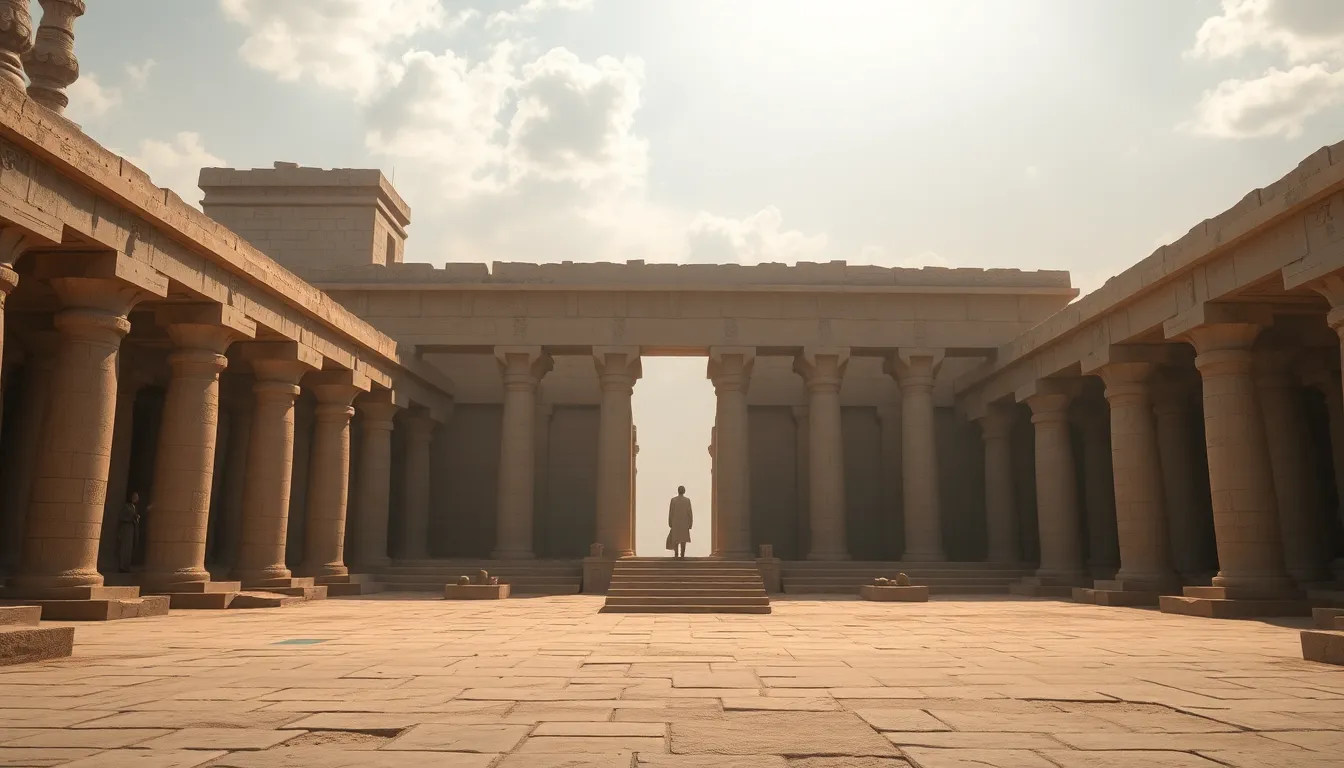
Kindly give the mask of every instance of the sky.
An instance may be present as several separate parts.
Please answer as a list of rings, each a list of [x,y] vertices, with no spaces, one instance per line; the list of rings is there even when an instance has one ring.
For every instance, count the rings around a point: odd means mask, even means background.
[[[200,166],[267,167],[279,159],[317,167],[381,167],[413,208],[407,261],[657,261],[746,263],[844,260],[855,263],[1068,270],[1084,292],[1283,174],[1318,147],[1344,139],[1344,1],[1322,0],[397,0],[120,0],[92,4],[76,28],[82,77],[70,90],[72,120],[195,205]],[[708,440],[714,401],[701,359],[646,360],[634,407],[640,431],[639,550],[661,555],[666,499],[684,482],[704,521],[708,516]],[[692,554],[708,542],[699,525]]]

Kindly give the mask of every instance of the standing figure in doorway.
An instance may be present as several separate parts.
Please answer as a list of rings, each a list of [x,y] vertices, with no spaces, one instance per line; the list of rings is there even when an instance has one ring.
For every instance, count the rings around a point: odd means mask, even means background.
[[[136,542],[137,527],[140,520],[140,514],[137,506],[140,500],[138,492],[132,492],[121,510],[118,518],[117,541],[118,567],[120,572],[124,573],[129,572]]]
[[[685,486],[678,486],[678,495],[670,500],[668,522],[670,530],[666,544],[667,549],[673,550],[675,557],[684,558],[687,544],[690,540],[690,533],[693,523],[693,518],[691,502],[685,495]]]

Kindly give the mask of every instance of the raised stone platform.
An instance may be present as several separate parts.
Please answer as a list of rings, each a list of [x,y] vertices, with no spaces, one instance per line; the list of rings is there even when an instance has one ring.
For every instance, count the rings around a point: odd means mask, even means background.
[[[40,627],[42,608],[35,606],[0,606],[0,666],[71,656],[73,647],[74,627]]]
[[[510,586],[506,584],[446,584],[444,588],[444,598],[450,600],[478,600],[507,599],[510,595]]]
[[[921,585],[862,585],[859,589],[859,595],[864,600],[884,602],[927,602],[929,598],[929,587]]]
[[[1223,587],[1203,586],[1184,588],[1182,596],[1165,595],[1160,598],[1159,607],[1163,613],[1209,618],[1236,619],[1285,617],[1303,617],[1311,615],[1311,606],[1308,599],[1297,597],[1257,595]]]
[[[0,605],[28,605],[41,607],[43,619],[62,621],[105,621],[166,615],[170,606],[170,598],[166,596],[141,596],[139,588],[131,586],[84,586],[30,591],[7,589],[0,593]]]

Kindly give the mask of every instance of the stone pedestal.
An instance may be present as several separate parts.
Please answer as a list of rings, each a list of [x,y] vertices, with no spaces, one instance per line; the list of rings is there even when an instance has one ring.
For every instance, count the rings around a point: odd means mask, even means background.
[[[746,397],[755,356],[754,348],[718,347],[711,349],[707,373],[714,385],[717,398],[715,427],[716,455],[717,508],[720,555],[730,559],[750,559],[753,551],[750,526],[749,445]]]
[[[812,560],[848,560],[843,441],[839,391],[849,356],[848,349],[807,349],[795,359],[794,369],[804,380],[808,395],[809,437],[809,496],[810,548],[806,558]]]
[[[539,347],[497,347],[496,351],[504,386],[504,398],[498,483],[498,518],[496,547],[492,555],[494,559],[517,560],[534,558],[533,537],[535,458],[535,422],[537,389],[542,378],[552,367],[552,359]],[[628,439],[628,430],[622,442]]]
[[[1254,379],[1255,356],[1250,349],[1260,332],[1260,326],[1247,323],[1220,323],[1197,327],[1188,334],[1197,351],[1196,366],[1202,376],[1206,442],[1220,570],[1211,587],[1186,587],[1183,597],[1164,597],[1160,604],[1164,612],[1231,618],[1244,616],[1305,615],[1307,607],[1284,569],[1283,553],[1268,446]]]
[[[927,602],[929,597],[929,588],[925,586],[892,586],[862,585],[859,590],[861,598],[868,601],[895,602]]]
[[[444,598],[451,600],[473,600],[504,599],[510,597],[510,588],[509,584],[485,585],[470,584],[468,585],[448,584],[444,588]]]
[[[915,562],[938,562],[946,559],[942,538],[939,480],[933,394],[934,382],[944,356],[943,350],[903,349],[886,360],[887,372],[897,380],[901,395],[902,411],[902,483],[904,499],[905,545],[904,560]]]
[[[633,427],[632,404],[633,386],[642,374],[641,361],[636,347],[599,347],[594,349],[594,362],[601,390],[598,445],[596,524],[597,538],[607,552],[617,557],[633,556],[634,552],[632,509],[632,437]]]

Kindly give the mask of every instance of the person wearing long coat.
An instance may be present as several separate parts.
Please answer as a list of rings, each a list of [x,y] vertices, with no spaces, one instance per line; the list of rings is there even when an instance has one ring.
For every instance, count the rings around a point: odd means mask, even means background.
[[[669,514],[668,523],[670,530],[666,544],[667,549],[674,551],[674,557],[684,558],[686,546],[690,541],[690,531],[693,525],[693,517],[691,501],[685,495],[685,486],[678,486],[678,496],[671,499],[669,506]]]

